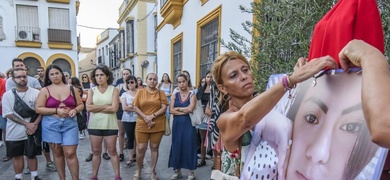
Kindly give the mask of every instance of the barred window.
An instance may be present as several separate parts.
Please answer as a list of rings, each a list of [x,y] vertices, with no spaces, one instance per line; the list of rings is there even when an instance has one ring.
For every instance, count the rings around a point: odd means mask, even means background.
[[[217,49],[218,41],[218,33],[219,19],[218,17],[201,27],[201,32],[200,63],[200,76],[199,78],[205,77],[208,70],[209,71],[210,70],[213,62],[216,58],[218,54],[218,47]]]
[[[126,46],[127,54],[134,53],[134,21],[132,20],[130,20],[126,22]]]
[[[173,44],[173,70],[173,75],[175,75],[171,78],[174,79],[174,87],[177,87],[178,85],[176,80],[176,76],[180,73],[182,66],[182,40],[179,40]]]

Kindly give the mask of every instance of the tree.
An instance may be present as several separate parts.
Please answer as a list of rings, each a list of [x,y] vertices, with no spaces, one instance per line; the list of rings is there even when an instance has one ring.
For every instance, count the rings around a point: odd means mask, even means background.
[[[230,50],[238,51],[247,57],[250,57],[257,90],[261,92],[265,90],[268,79],[271,74],[286,73],[291,72],[296,62],[299,57],[307,57],[309,49],[312,32],[316,23],[329,11],[336,1],[316,0],[261,0],[261,2],[256,0],[252,3],[250,8],[240,6],[241,11],[245,13],[252,13],[254,16],[254,22],[248,21],[242,23],[242,27],[247,33],[251,34],[252,39],[247,39],[234,30],[230,29],[230,35],[232,42],[221,41],[224,46]],[[389,0],[378,0],[378,5],[380,9],[385,32],[390,30]],[[390,38],[389,33],[385,33],[387,43]],[[386,43],[386,50],[390,45]]]

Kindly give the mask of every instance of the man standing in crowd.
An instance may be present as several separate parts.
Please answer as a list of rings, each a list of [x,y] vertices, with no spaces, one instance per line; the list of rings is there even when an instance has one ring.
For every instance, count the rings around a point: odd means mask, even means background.
[[[31,179],[36,180],[40,180],[37,169],[38,163],[36,156],[41,154],[41,150],[34,151],[32,154],[28,152],[33,148],[27,142],[28,135],[33,135],[37,129],[42,117],[40,114],[34,122],[30,122],[31,117],[23,118],[15,111],[14,107],[16,96],[17,96],[29,107],[33,110],[35,109],[35,104],[39,91],[33,88],[27,86],[28,81],[28,77],[25,68],[20,68],[14,67],[11,73],[12,77],[11,78],[15,85],[15,95],[12,89],[4,93],[2,100],[3,116],[7,118],[7,129],[6,140],[7,156],[13,158],[13,164],[15,175],[15,180],[18,180],[24,178],[22,173],[24,166],[24,162],[23,155],[28,157],[27,163],[31,173]]]
[[[45,75],[44,68],[40,66],[37,68],[37,75],[36,77],[42,88],[43,86],[44,88],[44,77]]]
[[[27,76],[27,86],[33,88],[40,90],[42,87],[37,79],[29,76]],[[12,60],[12,67],[13,69],[17,68],[21,68],[25,70],[27,69],[25,65],[24,64],[23,60],[18,58],[16,58]],[[11,89],[16,87],[15,82],[11,79],[13,78],[8,78],[6,82],[6,91],[11,90]]]

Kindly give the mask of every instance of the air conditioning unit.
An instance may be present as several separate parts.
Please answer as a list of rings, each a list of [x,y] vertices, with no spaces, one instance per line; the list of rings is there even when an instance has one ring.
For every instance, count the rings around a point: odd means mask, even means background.
[[[32,41],[33,39],[33,34],[31,30],[19,30],[17,34],[19,40],[28,41]]]

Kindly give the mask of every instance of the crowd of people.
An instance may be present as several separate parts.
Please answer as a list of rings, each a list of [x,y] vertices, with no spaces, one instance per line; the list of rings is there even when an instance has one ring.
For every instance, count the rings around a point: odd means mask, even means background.
[[[0,146],[5,142],[7,154],[3,161],[13,160],[15,179],[22,179],[25,159],[32,179],[39,180],[37,155],[45,154],[47,170],[57,171],[60,180],[66,179],[65,167],[67,165],[73,180],[79,179],[79,160],[76,152],[80,141],[88,134],[91,144],[91,153],[84,161],[92,161],[92,169],[91,180],[97,180],[102,157],[110,161],[115,175],[114,180],[121,180],[120,162],[125,160],[125,167],[137,166],[133,180],[140,179],[146,151],[149,147],[151,156],[151,179],[158,179],[156,167],[159,156],[159,146],[166,129],[167,120],[172,122],[172,142],[167,166],[174,169],[171,179],[178,179],[183,176],[181,169],[189,169],[188,179],[195,179],[195,169],[204,166],[207,153],[211,152],[220,161],[214,160],[214,168],[220,170],[220,176],[251,178],[250,171],[243,171],[247,158],[248,147],[252,139],[253,131],[259,127],[262,120],[269,121],[267,116],[279,100],[298,84],[312,77],[325,68],[338,68],[336,61],[330,56],[313,59],[309,62],[304,57],[298,60],[291,75],[287,75],[270,89],[260,94],[256,94],[251,68],[246,58],[237,52],[228,52],[221,55],[214,61],[211,71],[201,78],[198,87],[192,86],[190,73],[184,70],[171,80],[168,74],[164,73],[160,81],[156,73],[149,73],[146,77],[144,86],[142,79],[133,75],[131,69],[122,69],[122,78],[115,83],[111,70],[105,65],[97,65],[90,74],[82,74],[81,81],[76,77],[72,77],[58,66],[53,64],[46,68],[38,67],[36,77],[28,76],[22,59],[12,59],[12,69],[6,77],[0,78],[1,113],[0,124],[2,139]],[[341,67],[346,71],[350,65],[363,66],[362,105],[372,140],[383,147],[389,147],[388,131],[383,128],[390,127],[385,114],[386,103],[390,103],[390,98],[376,95],[390,89],[388,83],[374,83],[373,79],[379,79],[383,82],[389,81],[390,77],[385,57],[378,50],[362,41],[353,40],[340,53]],[[269,169],[274,172],[265,171],[259,166],[256,170],[258,174],[284,179],[284,163],[275,164]],[[200,125],[193,125],[190,115],[194,110],[198,102],[202,103],[204,116]],[[275,144],[285,149],[278,152],[279,162],[284,161],[287,152],[285,147],[289,147],[287,136],[275,137],[286,141]],[[80,112],[88,121],[87,130],[79,129],[76,116]],[[269,131],[282,131],[292,127],[266,125]],[[219,133],[215,141],[209,141],[215,131]],[[372,104],[383,104],[379,107]],[[173,81],[178,84],[174,87]]]

